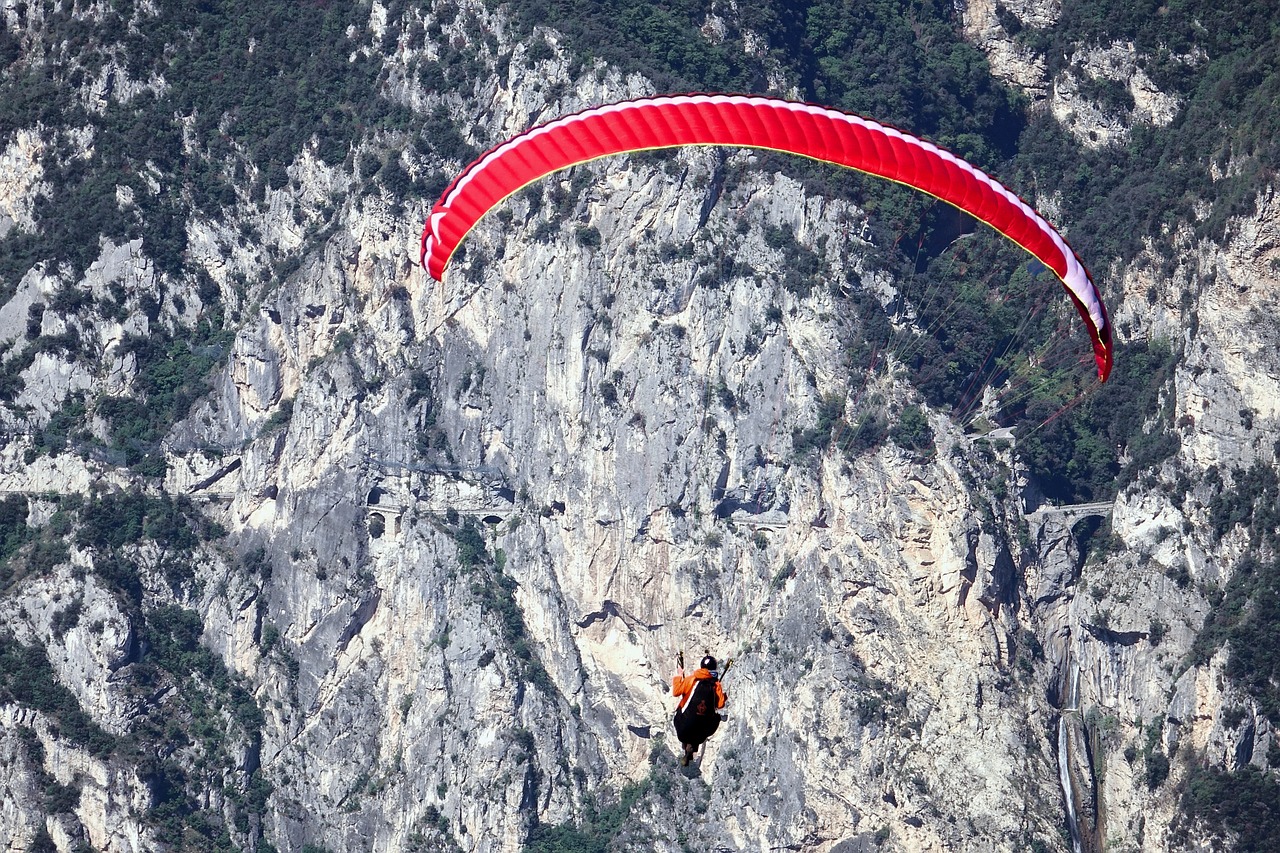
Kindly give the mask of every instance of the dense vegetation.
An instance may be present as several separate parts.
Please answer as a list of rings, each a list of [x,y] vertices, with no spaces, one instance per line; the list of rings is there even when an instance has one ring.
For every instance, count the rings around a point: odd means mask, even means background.
[[[629,785],[621,793],[617,802],[605,806],[589,799],[580,816],[580,822],[553,826],[536,825],[531,832],[525,848],[528,853],[608,853],[615,838],[626,823],[632,809],[645,795],[652,783],[649,779],[641,783]]]
[[[1247,538],[1247,549],[1193,646],[1188,664],[1204,664],[1225,645],[1229,652],[1225,672],[1235,689],[1252,699],[1260,713],[1268,717],[1273,725],[1280,724],[1280,639],[1275,626],[1280,623],[1280,485],[1280,477],[1273,466],[1257,463],[1247,469],[1236,469],[1226,478],[1216,468],[1210,470],[1207,483],[1215,492],[1208,507],[1212,531],[1217,538],[1242,530]],[[1188,816],[1204,820],[1216,831],[1238,834],[1238,851],[1271,851],[1280,835],[1280,788],[1271,772],[1261,772],[1250,765],[1233,773],[1202,765],[1198,756],[1193,756],[1190,778],[1182,800]],[[1270,767],[1280,766],[1280,749],[1273,745],[1266,758]],[[1244,718],[1243,709],[1227,728],[1236,728]]]
[[[27,532],[3,560],[0,580],[6,584],[67,565],[69,539],[92,558],[89,569],[72,568],[73,575],[93,574],[98,584],[112,593],[132,628],[126,668],[115,677],[116,690],[138,705],[129,731],[119,738],[100,729],[69,689],[58,683],[44,646],[20,643],[7,633],[0,633],[0,703],[16,703],[45,713],[57,735],[105,760],[124,760],[135,767],[154,800],[146,816],[158,839],[175,850],[239,850],[264,811],[271,786],[254,765],[237,772],[241,750],[256,756],[264,723],[262,712],[242,677],[230,672],[217,655],[200,643],[205,621],[197,611],[175,604],[148,604],[144,591],[149,573],[157,572],[178,602],[198,588],[195,566],[202,543],[221,538],[225,532],[205,518],[187,499],[133,492],[107,493],[93,498],[65,497],[45,527]],[[59,642],[73,628],[99,634],[105,628],[101,620],[83,625],[84,600],[76,596],[52,614],[52,639]],[[19,519],[26,526],[26,502],[11,497],[2,504],[2,523],[11,531]],[[69,810],[70,793],[46,784],[50,815]],[[209,789],[220,791],[229,802],[224,808],[206,800]],[[142,543],[155,547],[155,555],[143,562],[136,548]],[[262,564],[249,560],[245,570],[263,572]]]
[[[660,90],[767,91],[768,63],[778,63],[808,99],[866,114],[888,123],[912,129],[985,164],[1012,153],[1012,144],[1022,120],[1015,96],[992,80],[981,52],[956,35],[951,4],[937,0],[881,0],[859,3],[818,0],[797,3],[774,0],[739,5],[736,16],[721,10],[726,28],[723,40],[710,40],[700,32],[712,5],[702,0],[659,2],[652,0],[556,0],[537,2],[510,2],[516,21],[528,30],[549,23],[564,32],[582,64],[596,57],[652,78]],[[747,32],[767,39],[768,58],[750,56],[743,40]]]
[[[0,78],[0,141],[39,122],[48,128],[92,128],[95,140],[89,160],[68,156],[70,141],[63,136],[43,160],[47,179],[60,190],[41,197],[36,210],[38,233],[13,232],[3,243],[0,282],[10,289],[19,276],[40,260],[58,260],[81,271],[99,252],[97,234],[118,242],[139,237],[161,270],[178,275],[185,268],[186,218],[194,210],[213,213],[287,182],[286,168],[314,136],[319,156],[332,163],[342,162],[359,136],[383,121],[403,125],[409,116],[369,92],[376,91],[381,60],[356,51],[347,27],[362,34],[370,12],[365,4],[256,3],[233,0],[195,4],[163,0],[152,15],[129,0],[108,4],[96,26],[65,4],[39,3],[46,43],[59,46],[58,63],[27,70],[16,66]],[[86,109],[76,91],[112,61],[122,64],[133,80],[146,81],[162,75],[167,84],[160,94],[141,94],[124,103],[111,101],[100,116]],[[122,216],[116,193],[120,185],[131,191],[135,208]],[[194,151],[184,145],[184,134],[197,141]],[[162,178],[158,191],[148,181],[153,175]]]
[[[111,448],[121,454],[123,462],[141,473],[153,476],[162,476],[166,466],[158,444],[174,423],[186,416],[194,402],[209,389],[206,377],[217,361],[228,336],[224,333],[214,333],[206,325],[199,330],[208,332],[208,337],[195,336],[195,340],[175,338],[161,329],[147,336],[127,336],[121,348],[123,352],[134,355],[138,369],[136,396],[105,396],[98,401],[97,412],[109,425]]]
[[[1042,191],[1062,193],[1063,215],[1078,250],[1100,270],[1113,258],[1134,256],[1146,237],[1156,237],[1170,224],[1192,225],[1201,236],[1220,235],[1229,218],[1252,211],[1258,189],[1275,177],[1280,160],[1280,74],[1273,59],[1280,54],[1280,36],[1273,4],[1248,0],[1174,0],[1164,3],[1125,3],[1112,0],[1076,0],[1064,3],[1061,19],[1052,29],[1020,31],[1017,35],[1045,58],[1052,73],[1063,69],[1077,46],[1133,41],[1142,68],[1162,90],[1185,98],[1185,106],[1167,128],[1136,124],[1127,144],[1090,150],[1064,146],[1061,131],[1047,117],[1034,121],[1020,140],[1018,164],[1026,177],[1033,171]],[[1117,107],[1133,107],[1126,89],[1116,93]],[[1207,215],[1195,211],[1198,202],[1209,203]],[[1215,179],[1211,166],[1224,174]]]
[[[1233,853],[1271,853],[1280,835],[1280,791],[1272,773],[1248,766],[1238,772],[1230,773],[1214,769],[1199,770],[1192,778],[1183,799],[1183,807],[1189,817],[1201,820],[1219,833],[1231,832],[1235,838]]]
[[[1249,469],[1236,469],[1227,481],[1216,469],[1211,469],[1206,481],[1216,492],[1209,505],[1210,519],[1218,538],[1242,528],[1248,538],[1248,550],[1239,561],[1229,583],[1197,639],[1192,661],[1205,663],[1224,643],[1230,651],[1225,674],[1257,703],[1259,710],[1280,725],[1280,637],[1274,627],[1280,623],[1280,538],[1280,477],[1272,466],[1258,462]]]
[[[614,798],[588,794],[570,822],[557,825],[536,823],[531,829],[525,847],[528,853],[605,853],[612,850],[655,849],[659,836],[677,843],[684,849],[697,849],[705,839],[691,817],[705,813],[712,792],[696,775],[696,769],[682,772],[671,764],[668,752],[659,739],[654,744],[649,756],[650,772],[645,778],[625,785]],[[663,827],[655,832],[644,828],[630,817],[633,809],[670,816]]]
[[[16,703],[45,713],[65,739],[99,757],[109,755],[116,746],[116,739],[97,724],[81,707],[74,694],[56,681],[45,649],[39,645],[20,643],[8,631],[0,633],[0,704]]]
[[[1177,452],[1180,444],[1172,422],[1173,407],[1168,388],[1178,354],[1165,340],[1118,345],[1116,360],[1124,365],[1109,382],[1085,395],[1073,396],[1079,403],[1065,415],[1062,408],[1072,397],[1055,399],[1046,393],[1027,401],[1022,420],[1029,428],[1019,434],[1019,453],[1048,495],[1064,502],[1104,500],[1148,470]],[[1119,448],[1129,457],[1121,465]]]
[[[53,351],[72,361],[93,357],[80,338],[102,315],[121,322],[133,311],[147,315],[149,334],[128,336],[117,353],[136,357],[138,386],[126,396],[71,396],[37,433],[27,458],[73,449],[154,477],[166,473],[159,440],[206,389],[205,376],[220,359],[240,308],[225,309],[218,286],[187,257],[187,222],[195,214],[210,216],[263,199],[264,189],[287,183],[285,169],[309,143],[329,163],[342,163],[360,138],[381,126],[407,124],[407,111],[369,93],[378,89],[380,58],[354,49],[363,40],[370,9],[365,5],[222,2],[194,4],[163,2],[147,9],[129,0],[117,0],[91,12],[51,1],[19,4],[18,21],[33,32],[4,30],[0,67],[0,146],[7,145],[16,131],[40,126],[49,144],[40,163],[45,183],[58,189],[35,196],[35,230],[15,228],[0,240],[0,296],[11,294],[21,276],[39,263],[59,272],[65,286],[51,303],[31,306],[26,347],[0,364],[0,401],[13,402],[23,387],[20,374],[40,351]],[[164,277],[157,293],[129,293],[117,282],[108,298],[97,298],[72,284],[99,253],[103,237],[116,243],[136,239]],[[159,319],[166,289],[176,281],[188,285],[200,297],[199,316],[190,329]],[[85,98],[80,91],[105,74],[110,90],[114,67],[122,67],[134,83],[163,78],[165,86],[143,91],[126,100]],[[66,320],[68,331],[60,336],[40,336],[41,318],[50,312]],[[106,429],[105,447],[87,426],[95,420]],[[274,274],[283,275],[295,261],[277,258]],[[21,63],[24,42],[33,59],[45,52],[44,62]],[[90,143],[86,157],[78,152],[86,132]],[[241,228],[242,239],[254,241],[253,228]]]

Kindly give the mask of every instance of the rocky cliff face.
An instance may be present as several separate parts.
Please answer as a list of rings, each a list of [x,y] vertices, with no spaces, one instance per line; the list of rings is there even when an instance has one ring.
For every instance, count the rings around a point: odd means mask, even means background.
[[[1061,14],[1061,4],[1055,0],[1029,0],[1007,3],[980,1],[964,4],[963,23],[967,37],[985,52],[994,75],[1021,90],[1043,109],[1046,105],[1056,119],[1086,146],[1096,148],[1125,142],[1133,125],[1164,126],[1172,121],[1181,105],[1177,97],[1161,90],[1148,75],[1132,42],[1115,42],[1105,45],[1082,45],[1069,56],[1062,57],[1065,67],[1052,74],[1045,57],[1015,36],[1025,28],[1048,29],[1056,25]],[[1176,59],[1190,68],[1203,62],[1203,55],[1191,53]]]
[[[239,847],[294,849],[517,851],[539,827],[573,823],[626,797],[632,807],[617,844],[672,852],[707,832],[730,850],[1069,850],[1060,753],[1084,850],[1189,849],[1174,790],[1183,766],[1150,785],[1150,757],[1194,750],[1226,768],[1266,764],[1273,733],[1267,718],[1222,679],[1227,652],[1184,666],[1212,596],[1231,576],[1244,542],[1212,536],[1208,516],[1205,472],[1273,462],[1278,403],[1272,306],[1277,299],[1280,215],[1272,189],[1221,245],[1182,239],[1182,265],[1169,277],[1143,259],[1112,274],[1122,336],[1169,339],[1182,354],[1169,394],[1182,450],[1115,500],[1108,557],[1084,560],[1067,518],[1039,513],[1008,442],[975,438],[942,414],[928,415],[937,453],[923,459],[889,442],[862,456],[796,446],[831,394],[876,401],[889,413],[920,402],[900,370],[848,387],[851,324],[836,291],[867,293],[886,306],[899,294],[894,279],[865,260],[864,212],[760,167],[753,153],[630,156],[579,168],[516,195],[477,228],[441,287],[415,268],[418,229],[432,198],[401,199],[308,152],[291,163],[288,185],[186,226],[190,256],[214,289],[158,273],[138,242],[103,245],[97,261],[71,283],[49,269],[30,270],[0,313],[9,359],[73,328],[88,345],[77,360],[45,348],[22,371],[0,472],[7,493],[30,497],[24,523],[34,537],[0,601],[10,651],[66,691],[35,699],[5,682],[0,835],[9,845],[135,851],[171,843],[162,819],[181,791]],[[374,3],[366,41],[382,47],[387,91],[418,114],[446,113],[466,142],[481,147],[542,118],[652,89],[605,66],[576,68],[551,31],[517,42],[500,15],[466,2],[454,14],[408,11],[424,26],[386,45],[387,9]],[[164,478],[143,478],[106,452],[35,452],[41,431],[79,395],[126,395],[143,381],[131,336],[183,328],[216,299],[236,328],[233,340],[211,344],[212,385],[160,440]],[[689,774],[675,772],[667,695],[675,650],[732,657],[729,718]],[[0,229],[31,229],[30,198],[42,190],[39,127],[7,140],[0,183]],[[111,547],[83,534],[100,499],[140,488],[149,532]],[[444,95],[416,70],[478,29],[487,35],[472,90]],[[224,534],[174,551],[154,532],[163,510],[216,521]],[[460,165],[421,155],[391,138],[366,143],[415,178]],[[811,290],[784,287],[796,251],[817,257],[825,278]],[[988,41],[995,68],[1020,77],[1038,61]],[[1081,61],[1145,86],[1113,49]],[[1028,84],[1069,111],[1069,79]],[[1159,119],[1170,106],[1155,97],[1123,121]],[[91,295],[87,306],[50,308],[64,291]],[[85,82],[106,99],[136,87]],[[125,308],[109,321],[96,314],[109,299]]]
[[[1277,213],[1273,187],[1259,187],[1255,215],[1233,222],[1221,244],[1195,239],[1188,227],[1170,238],[1178,261],[1171,265],[1151,251],[1114,276],[1122,285],[1114,318],[1122,333],[1135,339],[1168,340],[1182,354],[1164,405],[1180,441],[1179,453],[1119,495],[1109,519],[1117,547],[1102,560],[1085,562],[1064,607],[1060,674],[1079,666],[1079,715],[1069,715],[1077,801],[1087,806],[1081,818],[1084,849],[1159,850],[1194,848],[1196,832],[1169,793],[1187,785],[1190,764],[1164,760],[1182,753],[1229,771],[1272,766],[1273,726],[1256,701],[1223,676],[1230,651],[1191,652],[1212,604],[1256,545],[1242,529],[1224,529],[1211,508],[1224,489],[1219,472],[1238,478],[1251,469],[1270,470],[1276,465],[1275,422],[1278,387],[1269,323],[1261,322],[1278,294]],[[1075,55],[1046,98],[1053,115],[1087,145],[1107,145],[1126,137],[1133,121],[1164,125],[1176,113],[1177,100],[1158,92],[1133,61],[1133,45],[1115,44]],[[1026,88],[1033,97],[1045,97],[1046,79],[1032,64],[1006,61],[1018,50],[1010,32],[996,23],[994,9],[971,3],[966,27],[992,59],[993,71]],[[1074,94],[1080,73],[1126,86],[1132,102],[1126,114],[1078,103]],[[1009,9],[1023,24],[1054,10],[1010,5]],[[1194,51],[1179,60],[1194,68],[1206,58]]]

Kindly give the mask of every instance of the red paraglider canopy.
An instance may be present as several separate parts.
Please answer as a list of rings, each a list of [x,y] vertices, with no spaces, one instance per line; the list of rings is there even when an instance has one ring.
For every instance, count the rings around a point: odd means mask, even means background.
[[[449,260],[463,238],[492,207],[522,187],[553,172],[600,157],[632,151],[693,145],[756,147],[801,155],[902,183],[947,202],[995,228],[1050,268],[1061,280],[1090,332],[1099,378],[1105,382],[1113,360],[1111,326],[1100,294],[1082,264],[1058,232],[1020,198],[976,167],[926,141],[862,117],[821,106],[758,96],[695,94],[639,99],[597,107],[540,125],[501,143],[468,166],[452,183],[433,208],[422,234],[420,263],[439,281]]]

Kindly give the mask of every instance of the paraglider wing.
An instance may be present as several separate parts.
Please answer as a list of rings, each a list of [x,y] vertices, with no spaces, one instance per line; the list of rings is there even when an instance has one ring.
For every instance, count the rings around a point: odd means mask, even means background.
[[[764,148],[809,157],[899,182],[943,200],[988,224],[1033,255],[1058,275],[1090,332],[1099,378],[1105,381],[1112,367],[1112,333],[1101,295],[1077,257],[1056,230],[1021,199],[974,166],[925,141],[857,115],[814,105],[760,96],[680,95],[632,100],[589,109],[531,129],[500,144],[469,165],[446,190],[432,210],[422,233],[420,262],[437,281],[460,242],[487,211],[520,188],[555,171],[612,154],[689,145],[717,145]]]

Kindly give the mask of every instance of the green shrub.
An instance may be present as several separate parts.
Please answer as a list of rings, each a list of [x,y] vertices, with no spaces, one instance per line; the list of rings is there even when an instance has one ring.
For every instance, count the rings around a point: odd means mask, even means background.
[[[1247,765],[1239,771],[1230,773],[1214,768],[1197,767],[1193,769],[1182,799],[1183,810],[1193,819],[1203,820],[1218,834],[1234,833],[1236,837],[1233,849],[1237,853],[1269,853],[1275,849],[1275,840],[1280,837],[1280,785],[1275,780],[1273,773]]]
[[[651,773],[649,777],[639,782],[627,785],[621,791],[616,802],[604,806],[592,797],[585,803],[577,822],[558,825],[535,824],[530,833],[525,848],[528,853],[608,853],[619,835],[627,826],[631,812],[636,806],[652,794],[659,793],[664,780],[659,780],[656,773]]]
[[[1170,761],[1167,755],[1158,750],[1147,755],[1146,760],[1144,779],[1149,790],[1154,790],[1162,785],[1169,775]]]
[[[534,654],[529,633],[521,609],[514,596],[517,586],[516,581],[504,572],[500,563],[506,565],[505,553],[499,552],[499,561],[490,556],[481,531],[475,519],[467,518],[454,533],[459,563],[463,569],[474,573],[469,591],[478,598],[483,611],[495,617],[501,638],[513,654],[520,669],[520,676],[545,692],[554,693],[555,688],[549,675]]]
[[[61,736],[101,758],[111,753],[117,743],[115,737],[101,728],[81,707],[74,694],[57,681],[43,646],[22,644],[6,631],[0,631],[0,703],[16,703],[47,714],[57,722]]]
[[[919,458],[930,459],[936,454],[933,431],[923,411],[918,406],[908,405],[900,414],[897,422],[889,431],[890,438],[900,447],[913,453]]]
[[[23,495],[10,495],[0,499],[0,565],[32,536],[28,526],[29,500]]]

